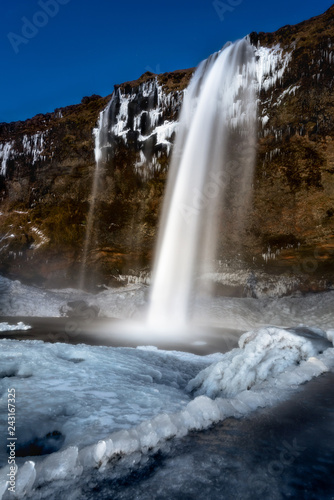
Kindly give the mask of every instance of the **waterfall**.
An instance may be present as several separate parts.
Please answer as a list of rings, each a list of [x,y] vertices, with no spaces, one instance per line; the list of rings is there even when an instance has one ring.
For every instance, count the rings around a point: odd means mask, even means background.
[[[202,272],[208,271],[216,255],[218,224],[224,226],[220,239],[227,243],[231,234],[240,234],[250,198],[255,153],[257,112],[256,99],[256,70],[254,48],[244,39],[232,44],[228,44],[220,51],[201,63],[195,73],[186,92],[180,117],[180,123],[171,163],[159,231],[148,317],[148,323],[152,325],[171,324],[182,326],[188,322],[190,306],[196,287],[196,276]]]
[[[79,288],[83,289],[85,285],[88,253],[91,242],[92,232],[94,219],[96,199],[97,196],[101,161],[102,160],[101,137],[105,132],[105,115],[108,108],[100,113],[97,126],[93,131],[95,139],[95,147],[94,151],[95,161],[95,168],[92,187],[89,209],[87,220],[82,262],[79,283]]]
[[[95,168],[90,199],[89,210],[87,218],[86,231],[83,253],[79,284],[79,288],[83,289],[85,285],[87,266],[87,262],[88,254],[91,242],[96,205],[96,201],[98,194],[98,189],[102,167],[108,158],[106,151],[110,145],[108,140],[110,115],[115,101],[115,93],[112,97],[106,108],[100,112],[97,127],[93,129],[93,133],[95,140],[95,147],[94,151],[95,161]]]

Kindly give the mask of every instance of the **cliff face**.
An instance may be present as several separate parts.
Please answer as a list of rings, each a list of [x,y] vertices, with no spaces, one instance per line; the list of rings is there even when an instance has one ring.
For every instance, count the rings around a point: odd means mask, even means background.
[[[262,253],[267,270],[296,273],[304,277],[306,286],[314,286],[311,281],[323,278],[329,284],[334,278],[334,145],[334,103],[333,94],[334,74],[333,70],[334,54],[334,6],[325,13],[295,26],[286,26],[274,33],[252,33],[250,37],[256,47],[269,47],[272,51],[279,45],[286,63],[284,71],[274,87],[267,89],[265,84],[260,91],[260,133],[255,185],[254,209],[249,226],[250,238],[254,256]],[[257,262],[261,261],[261,257],[257,257]]]
[[[173,141],[177,128],[177,119],[185,89],[192,74],[192,69],[160,75],[144,74],[139,80],[116,86],[112,96],[84,98],[81,104],[57,110],[49,115],[39,115],[28,121],[0,125],[0,212],[0,272],[52,286],[76,283],[83,257],[83,250],[94,175],[97,183],[96,209],[87,261],[88,275],[96,282],[110,283],[121,274],[130,274],[150,269],[159,213]],[[286,26],[274,33],[251,33],[250,39],[256,49],[259,95],[259,143],[254,188],[253,208],[248,216],[241,254],[246,266],[255,272],[282,273],[298,277],[304,289],[327,288],[334,279],[334,101],[333,93],[334,31],[334,7],[324,14],[295,26]],[[94,152],[96,140],[103,144],[100,167],[96,175]],[[221,248],[221,259],[226,255],[232,266],[235,261],[234,248]],[[99,122],[100,130],[92,133]]]

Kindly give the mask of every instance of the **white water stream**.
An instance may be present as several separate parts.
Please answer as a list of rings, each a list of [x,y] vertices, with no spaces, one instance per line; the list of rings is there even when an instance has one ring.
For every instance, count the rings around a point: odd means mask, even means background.
[[[176,142],[171,163],[160,228],[148,319],[150,325],[169,324],[185,325],[188,321],[189,306],[193,297],[197,272],[210,271],[210,264],[214,258],[217,244],[217,220],[229,216],[235,233],[240,229],[251,193],[251,184],[255,154],[257,113],[256,108],[255,61],[254,50],[247,40],[243,39],[227,46],[200,64],[192,79],[185,95]]]

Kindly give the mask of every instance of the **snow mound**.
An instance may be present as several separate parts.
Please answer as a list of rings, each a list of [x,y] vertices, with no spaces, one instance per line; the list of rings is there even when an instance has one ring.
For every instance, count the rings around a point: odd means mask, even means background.
[[[68,303],[75,301],[83,301],[89,306],[93,306],[100,310],[100,316],[119,318],[127,318],[137,314],[145,302],[145,299],[147,287],[140,284],[129,284],[123,287],[106,289],[97,294],[90,293],[77,289],[71,289],[49,290],[33,286],[25,285],[18,281],[13,281],[7,278],[0,276],[0,314],[10,317],[59,317],[64,315],[68,310]]]
[[[31,326],[27,325],[26,325],[22,322],[18,322],[17,325],[11,325],[6,322],[2,322],[4,323],[0,323],[0,331],[10,331],[23,330],[27,330],[31,329]]]
[[[205,394],[213,399],[218,396],[227,397],[232,397],[244,390],[248,390],[253,386],[258,383],[275,377],[289,368],[318,355],[317,348],[310,339],[301,336],[297,336],[289,331],[273,327],[269,327],[246,333],[239,338],[239,347],[225,354],[222,360],[200,372],[188,385],[188,390],[197,394]]]

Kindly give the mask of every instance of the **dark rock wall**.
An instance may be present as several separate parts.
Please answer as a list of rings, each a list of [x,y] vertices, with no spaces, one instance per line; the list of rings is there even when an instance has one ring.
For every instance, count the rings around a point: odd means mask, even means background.
[[[322,279],[326,286],[333,282],[334,276],[334,172],[333,168],[334,110],[333,88],[334,36],[334,7],[324,14],[295,26],[286,26],[271,34],[251,34],[251,40],[256,45],[274,47],[279,43],[285,55],[290,53],[291,57],[282,79],[269,91],[262,89],[260,93],[260,117],[267,117],[260,133],[254,195],[254,209],[249,226],[252,242],[252,252],[258,263],[262,260],[258,255],[262,252],[265,258],[265,268],[271,271],[301,274],[305,279],[305,286],[315,286],[312,282]]]

